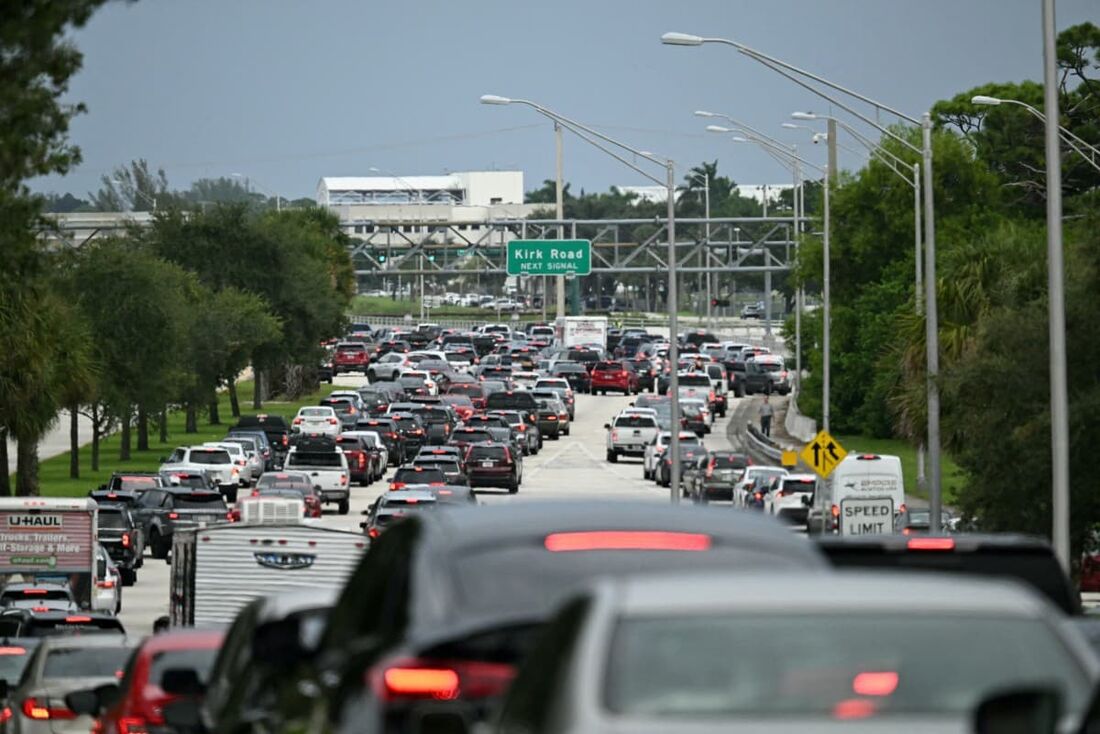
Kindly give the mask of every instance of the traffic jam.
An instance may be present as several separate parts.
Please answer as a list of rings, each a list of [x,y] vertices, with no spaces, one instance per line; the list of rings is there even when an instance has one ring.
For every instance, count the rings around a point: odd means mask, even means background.
[[[241,416],[221,440],[175,448],[156,472],[118,472],[82,499],[0,498],[0,731],[21,733],[304,732],[617,732],[1092,732],[1100,719],[1093,694],[1100,675],[1100,618],[1088,615],[1079,590],[1041,538],[971,532],[965,519],[947,518],[944,533],[931,535],[928,511],[910,503],[900,457],[865,453],[838,454],[825,478],[810,466],[771,461],[756,447],[771,440],[772,404],[790,393],[796,378],[780,352],[695,329],[670,339],[642,328],[612,328],[605,317],[566,317],[561,324],[355,326],[329,347],[318,376],[333,385],[315,405]],[[124,624],[123,591],[149,585],[159,611],[148,623]]]

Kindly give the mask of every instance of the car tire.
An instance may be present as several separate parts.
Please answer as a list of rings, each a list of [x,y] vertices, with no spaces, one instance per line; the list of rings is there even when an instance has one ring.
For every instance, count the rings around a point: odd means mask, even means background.
[[[612,450],[608,450],[606,456],[608,462],[613,463],[617,463],[618,457],[618,453]]]
[[[518,481],[514,481],[509,485],[508,490],[509,494],[514,494],[518,493],[519,485]]]
[[[338,506],[338,513],[341,515],[347,515],[349,511],[349,499],[344,499],[339,501]]]
[[[167,550],[161,537],[160,531],[154,528],[150,532],[149,543],[152,556],[156,559],[164,559],[167,554]]]

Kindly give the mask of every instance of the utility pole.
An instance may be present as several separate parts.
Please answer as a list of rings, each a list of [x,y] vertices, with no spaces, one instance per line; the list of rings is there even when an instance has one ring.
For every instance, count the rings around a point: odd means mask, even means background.
[[[824,184],[824,210],[823,273],[823,391],[822,426],[825,431],[829,431],[831,376],[831,302],[830,291],[831,269],[831,221],[830,192],[837,177],[837,156],[836,145],[837,131],[835,121],[830,118],[827,129],[827,141],[828,147],[826,173]]]

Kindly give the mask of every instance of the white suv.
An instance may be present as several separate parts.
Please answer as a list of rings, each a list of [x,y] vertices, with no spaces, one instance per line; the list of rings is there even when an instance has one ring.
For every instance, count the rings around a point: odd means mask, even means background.
[[[329,406],[307,406],[300,408],[292,423],[291,429],[292,433],[313,434],[320,434],[334,438],[338,437],[341,431],[341,423],[333,408]]]
[[[229,452],[223,448],[207,446],[194,446],[192,447],[178,447],[161,465],[159,471],[182,472],[205,474],[215,482],[228,502],[235,502],[241,480],[240,467],[235,464]]]

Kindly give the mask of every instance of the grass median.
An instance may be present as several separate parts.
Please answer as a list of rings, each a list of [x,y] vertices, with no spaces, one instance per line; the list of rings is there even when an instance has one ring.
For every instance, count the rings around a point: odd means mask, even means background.
[[[927,492],[919,490],[917,480],[917,450],[905,441],[894,439],[882,439],[851,435],[838,435],[836,437],[847,452],[898,455],[901,461],[907,494],[927,499]],[[945,505],[954,504],[956,497],[956,490],[961,489],[966,482],[966,473],[945,453],[942,458],[942,483],[943,501]]]
[[[80,480],[69,477],[70,452],[65,452],[40,463],[40,490],[42,496],[82,496],[106,481],[114,471],[156,471],[164,458],[176,447],[220,440],[236,422],[231,413],[229,395],[223,392],[219,396],[219,410],[222,420],[221,425],[210,425],[205,415],[199,416],[197,433],[185,433],[185,413],[181,410],[170,412],[168,416],[168,442],[160,443],[158,429],[151,424],[149,450],[136,451],[136,430],[132,435],[133,448],[130,460],[123,462],[118,459],[121,437],[116,433],[102,440],[100,446],[100,472],[91,471],[91,443],[80,447]],[[289,422],[301,407],[314,404],[336,388],[323,384],[318,392],[291,402],[267,401],[261,411],[251,409],[252,382],[243,382],[238,385],[242,414],[268,413],[284,416]]]

